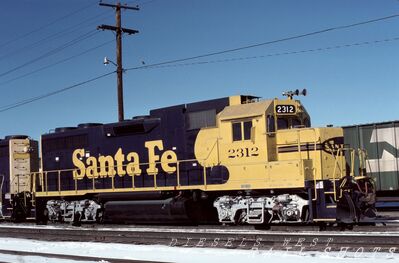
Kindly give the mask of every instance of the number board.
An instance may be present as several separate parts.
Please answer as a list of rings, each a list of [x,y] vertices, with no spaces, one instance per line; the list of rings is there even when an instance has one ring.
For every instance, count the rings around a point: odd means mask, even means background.
[[[292,114],[296,113],[296,107],[293,105],[276,105],[275,108],[275,112],[278,114]]]

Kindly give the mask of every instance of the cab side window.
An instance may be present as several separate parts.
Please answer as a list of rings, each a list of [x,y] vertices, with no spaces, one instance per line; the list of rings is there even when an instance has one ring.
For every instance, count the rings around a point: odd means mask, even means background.
[[[233,141],[238,141],[242,140],[241,123],[242,122],[237,122],[239,123],[233,123],[232,126],[233,137]]]
[[[252,121],[245,121],[247,122],[243,122],[244,138],[244,140],[249,140],[251,139],[251,135]]]
[[[275,131],[275,120],[273,115],[268,115],[267,118],[267,131],[270,133],[274,133]]]
[[[232,123],[232,129],[233,141],[239,141],[246,140],[250,140],[251,138],[252,121],[241,121],[243,122],[238,122]]]

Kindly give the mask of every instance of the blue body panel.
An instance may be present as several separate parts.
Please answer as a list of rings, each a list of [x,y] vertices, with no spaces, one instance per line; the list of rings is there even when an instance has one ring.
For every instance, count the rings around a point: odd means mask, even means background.
[[[173,150],[176,154],[178,160],[194,159],[194,144],[200,128],[190,129],[188,114],[195,112],[211,111],[215,115],[229,105],[229,97],[208,101],[152,110],[149,116],[138,117],[120,122],[101,125],[81,125],[77,128],[56,129],[55,133],[47,134],[42,136],[42,155],[43,171],[75,169],[72,160],[73,151],[77,149],[84,149],[86,153],[97,158],[101,156],[114,156],[118,149],[122,149],[123,153],[136,152],[140,158],[140,163],[148,163],[148,150],[145,146],[145,142],[151,141],[162,140],[164,150]],[[194,161],[193,162],[181,163],[179,168],[181,185],[199,185],[204,183],[203,172],[203,167]],[[147,165],[140,166],[142,172],[140,176],[115,176],[114,188],[132,188],[132,178],[136,187],[154,187],[154,176],[146,173]],[[212,169],[207,168],[207,184],[224,183],[228,178],[227,170],[219,166]],[[159,169],[156,179],[157,186],[177,186],[177,173],[168,174]],[[61,190],[75,190],[75,184],[71,171],[61,173]],[[112,179],[108,177],[95,179],[95,189],[110,189],[112,185]],[[48,191],[58,191],[58,173],[48,173]],[[93,179],[85,177],[78,181],[78,190],[91,189],[93,185]],[[156,148],[155,153],[161,153]]]

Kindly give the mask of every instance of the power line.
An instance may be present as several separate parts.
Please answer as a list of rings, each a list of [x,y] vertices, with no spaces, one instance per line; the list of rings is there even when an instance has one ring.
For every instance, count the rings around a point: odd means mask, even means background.
[[[116,73],[116,71],[113,71],[90,79],[70,86],[57,90],[41,95],[20,101],[7,105],[4,106],[0,108],[0,113],[31,103],[60,93],[76,88],[97,80],[101,79],[110,75]]]
[[[287,37],[275,40],[254,44],[235,48],[218,51],[190,57],[162,62],[155,64],[158,66],[166,64],[170,64],[180,62],[201,58],[233,52],[252,48],[262,46],[283,42],[307,37],[324,33],[354,27],[367,24],[386,20],[394,18],[399,17],[399,13],[394,15],[392,15],[374,19],[364,21],[356,23],[328,28],[303,34]],[[127,68],[126,71],[132,70],[136,68]]]
[[[48,57],[57,53],[65,49],[78,43],[91,37],[98,33],[97,31],[90,31],[68,42],[61,46],[47,52],[43,54],[20,65],[6,71],[2,73],[0,73],[0,77],[2,77],[22,68]]]
[[[136,0],[134,1],[130,1],[126,3],[129,4],[134,4],[139,7],[143,6],[144,5],[158,1],[159,0],[150,0],[142,2]]]
[[[158,1],[159,0],[149,0],[147,1],[146,1],[137,5],[141,6],[151,3]]]
[[[164,65],[200,58],[216,55],[222,54],[255,47],[275,43],[286,41],[294,39],[303,38],[309,36],[323,33],[335,30],[343,29],[357,26],[375,22],[381,21],[398,17],[399,14],[380,18],[369,20],[357,23],[329,28],[304,34],[271,41],[255,44],[238,48],[224,50],[186,58],[172,60],[153,64],[144,66],[129,68],[125,70],[135,70],[140,69],[151,68]],[[8,111],[8,110],[25,105],[29,103],[55,95],[66,91],[83,85],[108,76],[117,72],[115,71],[105,74],[99,76],[62,89],[51,92],[46,94],[31,98],[1,107],[0,112]],[[391,38],[393,39],[379,40],[368,42],[363,42],[350,44],[331,47],[308,50],[280,53],[280,55],[285,54],[293,54],[300,53],[311,52],[343,47],[359,45],[364,45],[367,43],[377,43],[387,41],[391,41],[398,40],[399,38]],[[263,55],[261,56],[268,56],[273,54]]]
[[[347,48],[351,47],[368,45],[382,43],[387,42],[398,41],[399,37],[395,37],[393,38],[370,41],[359,42],[348,44],[337,45],[333,46],[318,48],[304,50],[283,52],[269,54],[252,56],[232,58],[220,59],[219,60],[203,61],[187,63],[171,64],[163,65],[159,65],[159,63],[143,66],[139,66],[135,68],[130,68],[130,70],[149,69],[167,68],[176,67],[198,65],[209,64],[230,62],[255,59],[270,57],[299,54],[315,52],[327,51],[329,50]]]
[[[156,64],[131,68],[136,70],[141,69],[148,69],[170,67],[185,66],[202,64],[217,63],[227,62],[234,61],[250,59],[262,58],[267,57],[287,55],[314,52],[330,50],[335,49],[345,48],[357,46],[374,44],[393,41],[398,41],[399,37],[395,37],[393,38],[370,41],[358,42],[349,44],[345,44],[320,48],[317,48],[305,50],[276,53],[256,56],[248,57],[232,58],[220,60],[208,61],[195,62],[191,63],[168,65],[160,66],[154,66]],[[4,106],[0,108],[0,113],[18,107],[31,103],[38,100],[46,98],[83,85],[88,83],[110,75],[117,72],[115,71],[108,73],[68,87],[55,91],[39,96],[27,99]]]
[[[8,41],[2,44],[0,44],[0,47],[3,47],[8,45],[14,42],[22,39],[26,37],[42,30],[64,19],[74,15],[80,12],[89,8],[94,5],[94,3],[90,3],[90,4],[80,8],[72,12],[57,19],[38,28],[28,32],[15,38]]]
[[[49,65],[45,66],[35,70],[22,75],[16,77],[6,81],[0,83],[0,86],[22,79],[28,76],[54,66],[68,61],[81,56],[92,51],[111,43],[115,41],[113,40],[109,41],[108,41],[101,44],[92,48],[86,50],[82,52],[64,59],[58,61]]]
[[[85,24],[91,21],[96,22],[103,19],[104,15],[107,14],[108,16],[108,12],[103,12],[101,13],[84,20],[81,22],[67,28],[63,30],[50,35],[35,42],[13,50],[2,56],[0,56],[0,60],[2,60],[15,54],[19,54],[22,52],[29,51],[33,48],[40,45],[42,43],[50,40],[54,40],[64,36],[67,34],[71,33],[76,32],[76,28],[82,29],[81,25]]]

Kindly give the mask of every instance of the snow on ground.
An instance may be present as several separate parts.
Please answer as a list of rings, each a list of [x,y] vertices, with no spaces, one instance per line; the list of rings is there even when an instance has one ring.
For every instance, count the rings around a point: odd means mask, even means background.
[[[5,262],[16,263],[14,262],[23,263],[97,263],[94,261],[81,261],[67,260],[63,259],[49,258],[34,256],[20,256],[5,254],[0,254],[0,262]]]
[[[125,259],[167,262],[196,263],[211,262],[224,263],[222,262],[237,263],[247,262],[256,263],[260,262],[297,263],[304,260],[308,263],[336,263],[359,262],[360,259],[362,263],[399,262],[399,254],[395,253],[363,253],[359,250],[358,253],[341,251],[339,252],[294,252],[267,250],[248,250],[232,249],[210,248],[198,248],[172,247],[156,245],[138,245],[107,243],[83,242],[54,242],[8,238],[0,238],[0,249],[7,250],[61,254],[98,257],[103,258]],[[15,258],[8,260],[6,255],[0,255],[0,261],[5,262],[66,262],[77,262],[75,261],[62,261],[58,259],[47,259],[31,257],[21,257],[16,261]]]

